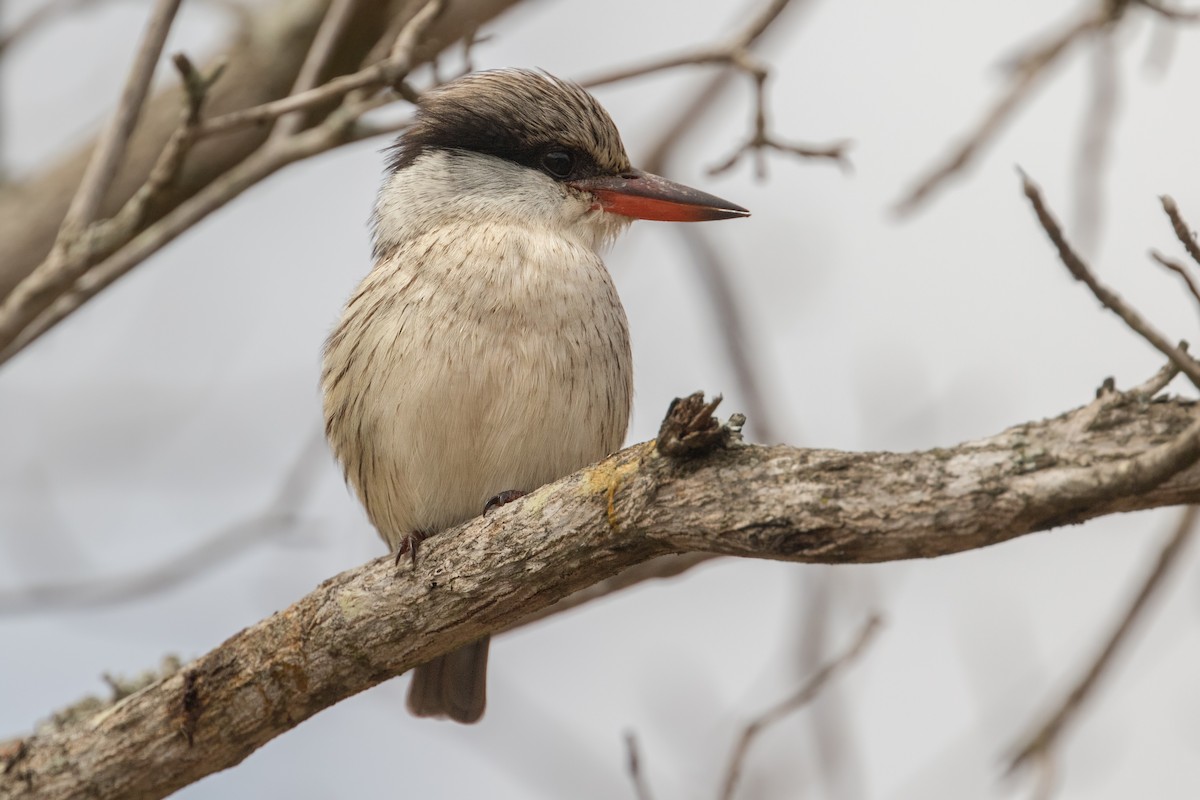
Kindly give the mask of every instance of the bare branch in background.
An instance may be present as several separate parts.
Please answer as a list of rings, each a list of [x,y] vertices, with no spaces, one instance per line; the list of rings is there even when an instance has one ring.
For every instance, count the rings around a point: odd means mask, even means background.
[[[146,27],[117,108],[97,143],[47,258],[0,303],[0,351],[18,337],[23,329],[43,311],[88,268],[95,252],[103,247],[94,241],[96,230],[93,226],[102,200],[109,188],[123,159],[135,126],[141,113],[158,60],[181,0],[158,0]]]
[[[0,616],[77,608],[96,608],[140,599],[169,590],[209,572],[258,545],[281,538],[296,531],[302,521],[300,510],[313,491],[326,465],[327,451],[323,435],[318,431],[313,434],[288,469],[275,495],[259,513],[234,523],[207,537],[198,545],[153,568],[122,575],[30,586],[11,590],[0,590]]]
[[[731,170],[747,153],[752,153],[755,160],[756,175],[760,180],[766,178],[765,150],[774,150],[806,158],[832,160],[844,169],[850,165],[844,153],[851,143],[847,140],[821,145],[788,144],[775,139],[768,131],[765,92],[765,84],[769,74],[768,70],[745,53],[736,58],[735,63],[755,81],[754,103],[754,119],[752,135],[725,160],[709,169],[709,175],[716,175]]]
[[[269,0],[245,11],[226,55],[228,70],[206,105],[211,113],[218,116],[278,99],[294,82],[331,0]],[[0,193],[0,297],[7,294],[45,260],[95,144],[87,144]],[[159,92],[148,103],[121,169],[100,211],[101,217],[114,214],[143,185],[178,123],[179,90],[173,88]],[[201,141],[193,148],[176,184],[152,209],[150,222],[167,215],[260,149],[267,137],[268,126],[245,126],[213,142]],[[329,65],[329,74],[338,75],[356,69],[393,19],[408,21],[421,6],[403,0],[356,4],[354,17]],[[447,0],[449,11],[434,22],[413,55],[422,64],[469,32],[502,13],[520,0]],[[379,125],[355,127],[337,144],[352,142],[387,128]],[[323,121],[336,105],[333,101],[308,110],[309,125]],[[201,67],[200,73],[211,74],[211,67]],[[48,327],[44,318],[35,327]]]
[[[244,161],[200,190],[197,194],[121,246],[110,256],[92,266],[84,267],[72,286],[57,286],[57,296],[43,311],[31,317],[34,308],[26,300],[30,295],[19,286],[0,308],[0,363],[6,361],[120,277],[205,217],[269,175],[296,161],[333,148],[354,139],[356,125],[360,117],[383,102],[374,96],[342,105],[318,125],[285,138],[272,139]],[[380,88],[401,79],[412,68],[412,56],[423,33],[442,9],[442,0],[429,0],[402,30],[392,54],[387,59],[350,78],[367,73]],[[346,90],[371,85],[363,77]],[[330,83],[346,84],[340,78]]]
[[[720,334],[719,339],[737,383],[754,439],[766,443],[783,442],[782,428],[775,423],[760,374],[756,368],[758,348],[751,346],[744,305],[740,300],[733,284],[728,266],[704,231],[697,226],[677,226],[676,230],[689,251],[702,285],[710,301]]]
[[[108,190],[123,159],[146,99],[163,47],[182,0],[158,0],[149,19],[115,113],[101,135],[73,200],[62,222],[57,247],[72,246],[74,242],[97,217],[101,201]]]
[[[1023,189],[1033,208],[1042,227],[1056,248],[1063,263],[1074,277],[1085,284],[1105,307],[1117,314],[1130,328],[1171,360],[1196,386],[1200,388],[1200,364],[1190,357],[1184,349],[1170,343],[1165,337],[1119,296],[1105,285],[1101,284],[1084,261],[1067,241],[1059,225],[1041,197],[1040,189],[1022,172]]]
[[[1180,554],[1193,537],[1200,514],[1200,508],[1192,504],[1185,510],[1174,531],[1160,551],[1154,565],[1147,574],[1132,602],[1121,616],[1105,643],[1084,674],[1050,717],[1033,732],[1021,740],[1007,766],[1010,772],[1028,764],[1031,760],[1050,756],[1058,743],[1062,732],[1075,717],[1092,694],[1094,689],[1133,628],[1141,620],[1150,601],[1160,590],[1172,568],[1178,563]]]
[[[625,740],[627,752],[627,767],[634,789],[636,800],[652,800],[653,796],[641,768],[641,761],[636,736],[632,731],[625,734]]]
[[[298,73],[290,95],[294,97],[318,86],[322,73],[333,56],[338,43],[349,24],[359,0],[331,0],[328,8]],[[267,141],[284,138],[298,131],[303,123],[303,116],[296,111],[279,118]]]
[[[950,154],[928,172],[894,207],[895,213],[902,216],[912,213],[931,197],[933,193],[952,177],[964,170],[985,146],[991,142],[1021,104],[1028,99],[1038,83],[1071,47],[1097,31],[1109,21],[1108,11],[1101,6],[1044,44],[1018,58],[1012,66],[1013,75],[1007,89],[960,145],[951,150]]]
[[[1092,52],[1092,70],[1089,103],[1082,120],[1081,143],[1076,155],[1074,185],[1075,190],[1074,213],[1076,234],[1084,252],[1091,252],[1097,246],[1102,225],[1104,179],[1108,164],[1118,101],[1119,82],[1117,72],[1117,58],[1114,28],[1110,26],[1099,31]]]
[[[722,800],[732,800],[749,750],[758,735],[771,726],[804,707],[820,694],[828,682],[837,676],[856,660],[869,644],[881,626],[881,617],[872,615],[864,624],[852,644],[840,655],[819,669],[797,692],[761,714],[749,723],[743,730],[732,752],[720,796]]]

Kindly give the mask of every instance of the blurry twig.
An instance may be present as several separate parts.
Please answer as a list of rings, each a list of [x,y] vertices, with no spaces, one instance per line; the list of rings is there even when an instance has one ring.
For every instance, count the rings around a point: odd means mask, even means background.
[[[1112,48],[1113,30],[1131,7],[1144,9],[1172,22],[1200,21],[1200,11],[1177,10],[1156,0],[1094,0],[1092,8],[1067,29],[1012,59],[1008,65],[1010,76],[1008,88],[959,145],[926,173],[893,207],[896,214],[905,216],[915,211],[952,177],[963,171],[1011,118],[1022,102],[1029,98],[1038,82],[1076,44],[1097,33],[1106,34],[1100,41],[1093,101],[1086,116],[1077,190],[1080,196],[1080,216],[1086,232],[1089,216],[1098,220],[1098,209],[1088,209],[1097,198],[1083,195],[1090,189],[1087,164],[1099,165],[1107,146],[1116,91],[1115,59],[1105,53]]]
[[[855,640],[847,650],[817,671],[796,693],[759,715],[745,727],[731,755],[722,791],[720,795],[721,800],[732,800],[746,756],[753,741],[763,730],[803,707],[817,696],[829,681],[840,673],[859,656],[870,642],[881,626],[881,617],[872,615],[861,628]]]
[[[634,787],[636,800],[652,800],[653,796],[642,772],[637,741],[635,734],[627,731],[625,738],[627,753],[627,767]]]
[[[1146,576],[1132,602],[1123,614],[1089,668],[1052,715],[1031,734],[1024,738],[1009,762],[1008,771],[1012,772],[1024,765],[1032,758],[1045,756],[1050,753],[1062,731],[1074,717],[1092,693],[1100,678],[1136,623],[1140,620],[1149,601],[1161,587],[1172,566],[1178,562],[1180,552],[1193,536],[1200,513],[1200,507],[1188,506],[1178,523],[1174,532],[1160,551],[1153,567]]]
[[[950,154],[928,172],[893,208],[901,216],[912,213],[951,177],[963,170],[984,146],[991,141],[1023,101],[1028,98],[1038,82],[1071,46],[1097,30],[1109,21],[1109,11],[1101,6],[1045,43],[1017,58],[1011,68],[1013,73],[1008,88],[960,145],[951,150]]]
[[[1074,209],[1076,235],[1086,253],[1095,249],[1102,226],[1103,181],[1109,154],[1118,99],[1117,61],[1114,29],[1110,26],[1100,31],[1092,55],[1092,73],[1089,103],[1083,117],[1081,142],[1076,155],[1074,183],[1075,192]]]
[[[104,606],[143,598],[175,587],[199,576],[257,545],[295,530],[300,520],[299,510],[312,493],[315,482],[324,468],[326,451],[323,436],[316,432],[311,436],[286,473],[275,495],[259,513],[223,528],[195,547],[174,557],[162,564],[140,572],[117,576],[31,586],[19,589],[0,591],[0,615]]]
[[[726,263],[708,237],[698,226],[677,226],[676,231],[680,234],[712,305],[712,309],[721,333],[720,340],[728,362],[734,373],[754,439],[766,443],[776,443],[782,440],[780,429],[773,421],[763,382],[755,368],[757,349],[750,346],[743,305],[739,301]]]

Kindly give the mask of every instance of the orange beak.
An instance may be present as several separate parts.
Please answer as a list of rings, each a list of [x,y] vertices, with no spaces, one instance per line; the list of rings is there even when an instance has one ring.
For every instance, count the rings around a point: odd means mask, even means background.
[[[635,170],[623,174],[590,177],[568,182],[570,186],[590,193],[596,197],[598,207],[606,212],[647,220],[692,222],[744,217],[750,214],[747,209],[714,196],[652,174]]]

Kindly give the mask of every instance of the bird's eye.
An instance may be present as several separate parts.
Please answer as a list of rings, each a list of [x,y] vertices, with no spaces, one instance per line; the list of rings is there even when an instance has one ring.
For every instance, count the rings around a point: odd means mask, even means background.
[[[570,175],[575,165],[575,156],[566,150],[556,149],[547,152],[543,155],[541,163],[544,170],[554,178],[565,178]]]

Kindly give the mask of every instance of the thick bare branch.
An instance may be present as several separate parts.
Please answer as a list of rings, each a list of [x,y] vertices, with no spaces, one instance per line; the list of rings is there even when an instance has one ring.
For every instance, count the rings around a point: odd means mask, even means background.
[[[988,439],[921,453],[856,453],[743,445],[684,460],[661,456],[652,443],[639,444],[478,519],[428,539],[415,569],[386,556],[332,578],[291,607],[249,628],[174,674],[71,728],[28,738],[13,748],[0,777],[0,797],[57,800],[87,787],[93,798],[157,798],[210,773],[233,766],[272,738],[336,702],[489,632],[501,630],[581,589],[664,553],[705,552],[803,562],[845,563],[928,557],[982,547],[1021,535],[1110,513],[1200,501],[1200,430],[1194,404],[1120,395],[1087,426],[1078,425],[1079,410],[1054,419],[1021,425]]]

